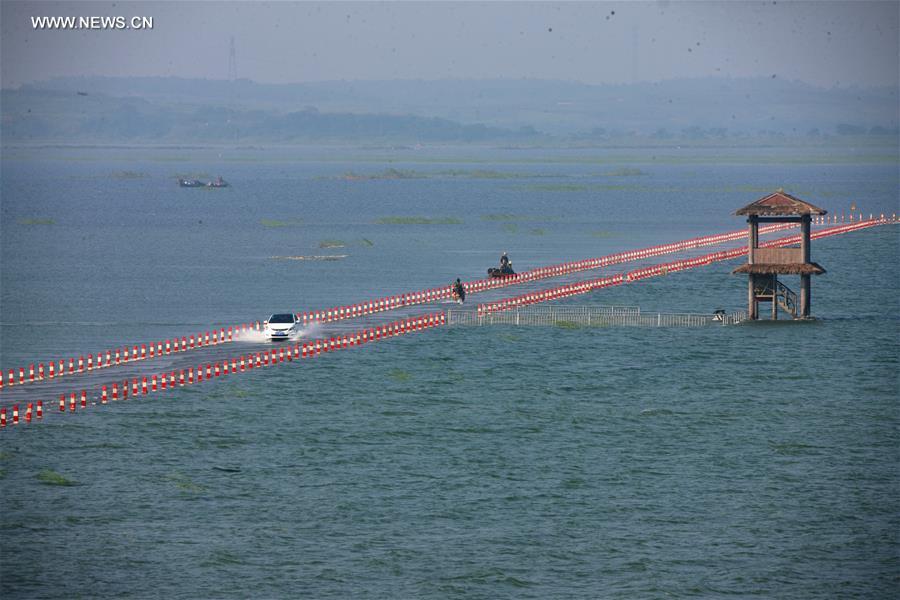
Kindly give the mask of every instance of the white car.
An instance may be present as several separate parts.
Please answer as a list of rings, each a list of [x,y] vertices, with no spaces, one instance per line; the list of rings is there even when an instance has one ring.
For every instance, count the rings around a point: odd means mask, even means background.
[[[290,313],[278,313],[270,316],[265,325],[265,334],[271,341],[282,340],[288,340],[295,336],[299,331],[299,324],[294,314]]]

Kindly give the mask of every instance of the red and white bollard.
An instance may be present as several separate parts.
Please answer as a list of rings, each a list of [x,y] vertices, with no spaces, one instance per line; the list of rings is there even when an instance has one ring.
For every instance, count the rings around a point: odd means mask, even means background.
[[[117,402],[118,398],[118,383],[113,383],[112,386],[112,400]]]
[[[82,390],[80,396],[80,401],[82,409],[87,407],[86,390]]]
[[[101,404],[107,404],[108,400],[108,395],[107,386],[103,385],[101,389]]]
[[[76,395],[74,391],[70,395],[69,408],[70,412],[75,412],[76,408]]]
[[[64,413],[66,409],[65,404],[65,394],[61,394],[59,400],[59,411]]]
[[[29,424],[32,420],[33,407],[33,403],[28,403],[26,407],[25,416],[25,422]]]
[[[158,378],[155,374],[151,376],[151,378],[152,383],[151,388],[153,392],[157,392],[158,390]]]
[[[146,395],[148,392],[148,387],[147,378],[143,376],[141,384],[141,391],[142,395]]]
[[[7,423],[7,411],[6,407],[0,407],[0,428],[2,428],[6,427]]]
[[[37,402],[36,409],[36,417],[38,420],[42,420],[43,414],[43,407],[42,400],[38,400]]]

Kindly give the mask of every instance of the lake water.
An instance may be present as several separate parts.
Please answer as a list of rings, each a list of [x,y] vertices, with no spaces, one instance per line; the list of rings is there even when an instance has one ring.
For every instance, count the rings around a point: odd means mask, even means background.
[[[439,329],[301,363],[0,432],[0,595],[4,598],[205,597],[418,598],[893,597],[900,582],[900,381],[900,246],[895,225],[815,241],[812,257],[829,271],[813,281],[813,323],[763,323],[729,328],[673,329],[500,327]],[[290,149],[4,148],[1,189],[0,366],[5,368],[264,317],[273,312],[321,308],[480,277],[506,250],[519,270],[744,227],[734,210],[779,188],[834,212],[898,213],[898,157],[807,149],[708,150]],[[629,304],[648,310],[709,312],[716,307],[745,308],[746,280],[729,274],[737,263],[719,264],[581,296],[571,303]],[[217,190],[178,188],[176,175],[224,176],[233,187]],[[409,179],[364,178],[388,169],[403,170]],[[339,260],[283,260],[301,256],[333,256]],[[445,223],[409,224],[411,216]]]

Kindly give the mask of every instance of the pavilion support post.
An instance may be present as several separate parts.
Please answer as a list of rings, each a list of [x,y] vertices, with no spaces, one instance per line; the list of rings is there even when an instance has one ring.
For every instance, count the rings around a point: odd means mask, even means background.
[[[811,275],[807,274],[803,274],[801,277],[800,302],[800,316],[805,319],[809,318],[811,313]]]
[[[811,215],[803,215],[801,222],[801,250],[803,263],[809,263],[811,254],[810,249],[811,219]]]
[[[772,307],[772,320],[778,320],[778,312],[777,289],[778,291],[777,282],[777,275],[772,274],[772,295],[771,299]]]
[[[748,219],[749,228],[748,243],[748,260],[749,264],[753,264],[755,261],[755,249],[758,248],[758,217],[752,214]]]
[[[758,320],[758,301],[756,300],[754,279],[754,275],[750,274],[748,278],[748,311],[749,319],[754,320]]]

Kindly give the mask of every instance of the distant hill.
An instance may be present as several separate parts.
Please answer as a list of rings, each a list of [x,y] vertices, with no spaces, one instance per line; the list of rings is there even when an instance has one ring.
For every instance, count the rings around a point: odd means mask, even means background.
[[[287,113],[259,109],[249,110],[211,104],[165,103],[134,96],[122,97],[83,92],[24,90],[2,92],[2,132],[4,141],[130,142],[176,142],[203,143],[261,141],[280,143],[378,140],[382,141],[479,142],[490,140],[512,140],[534,136],[531,130],[515,131],[478,124],[464,124],[436,117],[343,112],[321,113],[314,107]]]
[[[460,142],[541,139],[600,140],[633,135],[657,140],[718,138],[765,135],[898,135],[898,93],[894,88],[823,88],[776,78],[756,79],[713,78],[619,85],[589,85],[572,82],[519,79],[475,80],[338,81],[295,84],[261,84],[246,80],[233,81],[168,78],[71,77],[49,80],[2,92],[2,131],[4,139],[140,140],[207,141],[256,140],[285,141],[400,139],[410,141]]]

